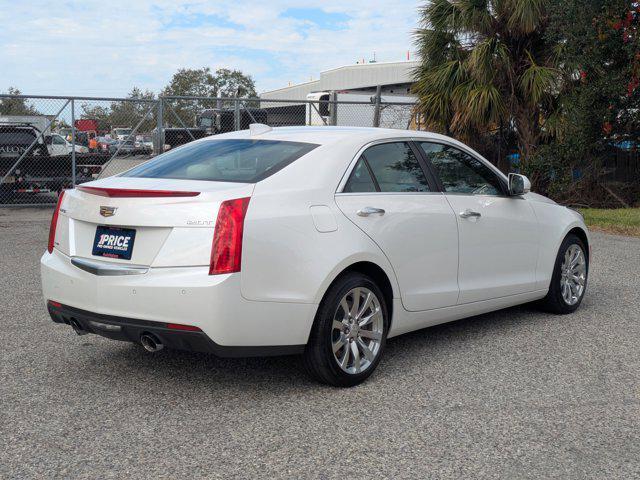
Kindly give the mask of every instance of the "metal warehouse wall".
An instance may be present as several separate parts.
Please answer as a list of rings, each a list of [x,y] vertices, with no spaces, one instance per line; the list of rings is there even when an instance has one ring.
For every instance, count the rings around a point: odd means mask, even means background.
[[[344,66],[322,72],[318,80],[262,93],[260,97],[265,100],[272,99],[287,99],[306,100],[306,95],[312,92],[340,90],[348,90],[374,88],[379,85],[393,85],[414,83],[413,70],[418,65],[419,61],[405,61],[398,62],[359,64]]]
[[[374,87],[378,85],[385,85],[411,83],[414,81],[412,71],[418,65],[418,61],[407,61],[403,62],[359,64],[341,67],[327,71],[321,73],[319,91],[350,89],[354,89],[370,87]]]

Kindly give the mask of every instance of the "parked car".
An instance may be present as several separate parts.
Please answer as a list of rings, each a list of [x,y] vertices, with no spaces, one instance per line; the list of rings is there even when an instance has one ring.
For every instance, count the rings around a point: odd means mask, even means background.
[[[139,343],[152,352],[168,347],[232,356],[302,354],[311,376],[335,386],[353,386],[365,380],[379,364],[387,338],[425,327],[533,301],[552,312],[564,314],[577,310],[584,296],[589,268],[590,240],[582,215],[530,191],[528,178],[512,173],[508,178],[468,146],[445,136],[424,132],[367,128],[313,127],[275,129],[253,124],[249,130],[209,137],[169,151],[118,176],[87,183],[62,194],[51,223],[48,247],[41,260],[43,294],[53,321],[70,325],[80,334],[93,333],[109,338]]]
[[[114,154],[116,149],[118,141],[105,136],[100,136],[102,137],[97,137],[97,148],[99,152],[103,153],[107,153]]]
[[[154,146],[153,139],[153,135],[137,135],[134,144],[137,153],[144,154],[152,154]]]
[[[40,186],[25,181],[25,175],[40,175],[49,168],[44,159],[49,159],[49,153],[46,145],[39,135],[39,131],[34,126],[25,124],[9,125],[2,124],[0,130],[0,203],[11,203],[21,191],[32,190]],[[22,161],[18,163],[21,157]]]
[[[129,127],[117,127],[113,128],[111,133],[111,137],[117,140],[123,141],[127,139],[131,136],[133,129]]]
[[[58,191],[70,184],[73,169],[71,155],[72,145],[59,134],[48,135],[43,139],[37,125],[21,124],[0,126],[0,177],[3,181],[0,185],[0,202],[6,203],[11,202],[19,196]],[[85,147],[76,144],[76,173],[78,181],[92,180],[101,167],[100,159],[87,158]]]
[[[89,148],[82,145],[76,144],[74,149],[72,143],[68,141],[62,136],[58,134],[53,134],[45,138],[50,156],[70,155],[73,150],[77,153],[89,153]]]
[[[117,154],[119,156],[123,156],[132,155],[138,153],[140,149],[135,144],[134,140],[123,141],[121,140],[117,140],[105,137],[97,137],[97,148],[100,153],[108,153],[111,155]]]
[[[115,146],[119,156],[132,155],[137,153],[136,145],[133,139],[125,140],[118,140]]]
[[[48,155],[48,151],[42,137],[39,138],[39,131],[32,126],[20,124],[12,125],[4,125],[0,124],[0,158],[13,159],[17,160],[23,153],[31,154]]]

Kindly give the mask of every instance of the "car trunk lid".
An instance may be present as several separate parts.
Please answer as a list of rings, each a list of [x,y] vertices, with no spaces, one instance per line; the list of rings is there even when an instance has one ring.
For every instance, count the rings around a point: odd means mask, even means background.
[[[214,228],[220,204],[225,200],[251,196],[255,185],[242,183],[115,177],[82,185],[66,193],[64,207],[60,213],[68,218],[66,223],[68,244],[65,252],[72,256],[110,262],[149,266],[185,266],[208,265]],[[102,234],[113,233],[116,240],[119,233],[130,236],[133,231],[131,258],[114,258],[94,249]]]

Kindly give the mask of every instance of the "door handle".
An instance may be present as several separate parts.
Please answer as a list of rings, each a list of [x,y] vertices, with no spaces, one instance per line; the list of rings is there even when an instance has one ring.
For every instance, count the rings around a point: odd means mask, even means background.
[[[380,208],[370,207],[364,207],[356,212],[358,216],[366,217],[372,215],[379,215],[381,216],[385,214],[385,210]]]
[[[459,213],[460,218],[470,218],[472,217],[479,218],[481,217],[481,213],[467,209]]]

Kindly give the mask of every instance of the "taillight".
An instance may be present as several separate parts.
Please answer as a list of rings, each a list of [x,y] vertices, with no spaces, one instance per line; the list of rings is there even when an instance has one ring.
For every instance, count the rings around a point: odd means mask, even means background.
[[[170,323],[166,325],[168,329],[186,331],[192,331],[196,332],[203,331],[198,327],[189,325],[177,324]]]
[[[249,197],[223,201],[218,213],[213,241],[209,274],[212,275],[239,272],[241,268],[242,245],[244,220],[250,198]]]
[[[58,218],[60,209],[63,199],[64,195],[64,191],[61,191],[59,195],[58,200],[56,207],[52,216],[50,227],[48,243],[48,253],[52,253],[54,248],[54,243],[56,232]]]

